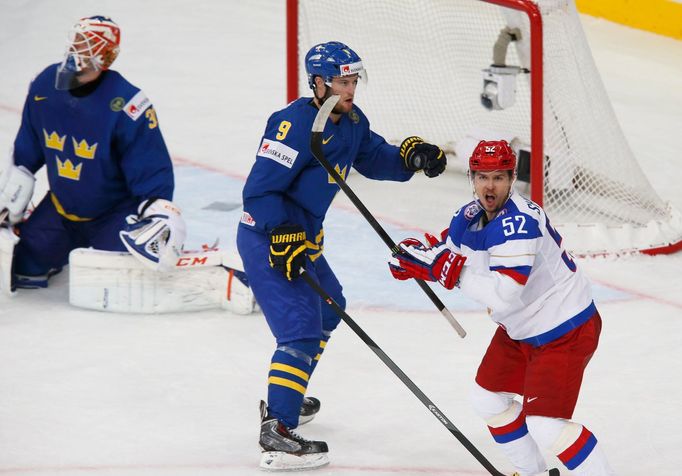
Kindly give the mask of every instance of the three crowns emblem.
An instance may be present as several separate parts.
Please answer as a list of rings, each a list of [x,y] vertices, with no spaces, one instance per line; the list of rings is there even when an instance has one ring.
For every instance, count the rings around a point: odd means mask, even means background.
[[[76,164],[69,159],[63,161],[56,155],[57,171],[59,176],[72,180],[79,180],[83,164],[82,163]],[[93,160],[95,157],[98,144],[96,143],[91,145],[84,139],[78,140],[72,136],[73,151],[76,157]],[[43,128],[43,132],[46,148],[56,150],[60,152],[64,152],[67,134],[61,136],[55,131],[49,133]]]

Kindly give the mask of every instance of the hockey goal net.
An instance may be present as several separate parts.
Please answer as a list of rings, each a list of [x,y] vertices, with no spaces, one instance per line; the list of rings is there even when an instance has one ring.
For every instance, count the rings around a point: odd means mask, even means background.
[[[619,126],[593,60],[573,0],[287,0],[288,100],[309,94],[303,59],[311,45],[332,40],[345,42],[360,54],[370,79],[356,100],[370,119],[372,128],[391,142],[398,143],[406,136],[416,134],[444,147],[451,157],[449,164],[465,164],[470,152],[479,139],[506,138],[520,155],[519,179],[531,183],[523,192],[543,206],[575,255],[607,255],[633,252],[666,253],[682,249],[682,219],[680,213],[658,196],[641,170]],[[481,100],[485,76],[494,83],[492,93],[499,92],[500,108],[484,107]],[[513,75],[512,96],[507,79]],[[501,63],[511,68],[493,69]]]

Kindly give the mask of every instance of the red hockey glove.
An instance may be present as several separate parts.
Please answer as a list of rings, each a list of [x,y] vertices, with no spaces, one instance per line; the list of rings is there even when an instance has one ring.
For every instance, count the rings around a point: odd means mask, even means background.
[[[447,289],[452,289],[457,285],[459,276],[463,268],[466,257],[451,251],[445,243],[440,243],[435,246],[427,247],[415,239],[408,239],[400,243],[399,247],[402,252],[392,255],[398,262],[399,266],[388,264],[392,274],[396,279],[404,280],[410,277],[428,281],[437,281]]]

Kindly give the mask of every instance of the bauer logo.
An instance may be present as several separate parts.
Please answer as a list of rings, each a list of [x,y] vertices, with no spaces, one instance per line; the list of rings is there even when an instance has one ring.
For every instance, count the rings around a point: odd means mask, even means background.
[[[298,155],[298,151],[289,147],[283,143],[264,138],[258,153],[258,156],[273,160],[278,163],[288,168],[292,168]]]

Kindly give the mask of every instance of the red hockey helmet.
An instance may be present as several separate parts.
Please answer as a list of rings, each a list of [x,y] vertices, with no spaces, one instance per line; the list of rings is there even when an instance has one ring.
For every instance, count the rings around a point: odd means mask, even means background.
[[[516,155],[508,143],[503,139],[498,141],[480,141],[474,150],[469,160],[469,170],[473,172],[480,171],[485,172],[501,170],[515,170],[516,166]]]

